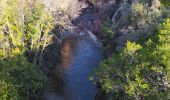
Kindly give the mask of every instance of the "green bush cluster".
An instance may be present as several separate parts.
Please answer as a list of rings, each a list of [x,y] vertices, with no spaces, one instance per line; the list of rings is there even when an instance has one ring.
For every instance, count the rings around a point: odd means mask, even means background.
[[[165,3],[166,6],[162,5],[159,0],[139,0],[139,2],[133,3],[131,7],[132,9],[132,13],[129,17],[130,23],[122,28],[122,27],[118,26],[116,30],[114,27],[114,32],[108,32],[111,28],[111,26],[105,28],[108,25],[103,24],[104,28],[105,38],[104,43],[109,44],[110,48],[106,49],[109,51],[113,50],[113,45],[116,43],[115,38],[116,34],[119,34],[118,39],[119,37],[127,39],[124,47],[115,53],[115,52],[101,63],[99,68],[96,73],[99,78],[99,82],[101,86],[101,88],[105,93],[108,100],[134,100],[132,99],[139,100],[169,100],[170,98],[169,92],[170,68],[170,38],[169,39],[170,31],[170,19],[168,13],[168,7]],[[132,35],[143,35],[139,39],[131,40],[132,39],[127,37]],[[123,36],[120,29],[124,30],[128,33]],[[115,23],[112,24],[115,25]]]
[[[113,53],[112,57],[107,59],[103,61],[97,73],[100,78],[100,82],[103,90],[105,90],[110,96],[108,98],[113,99],[117,98],[122,100],[124,98],[140,100],[139,99],[155,100],[159,100],[161,99],[166,100],[170,99],[170,97],[168,93],[169,92],[169,88],[170,66],[169,60],[170,60],[170,41],[169,37],[170,33],[170,19],[167,19],[165,23],[161,24],[158,28],[155,34],[148,39],[147,38],[146,42],[142,41],[141,43],[130,42],[128,41],[125,48],[124,48],[120,51],[117,53]]]
[[[38,99],[40,99],[40,95],[38,95],[39,90],[43,88],[46,79],[43,73],[39,69],[36,65],[29,63],[25,57],[21,55],[16,56],[11,58],[8,58],[8,60],[1,61],[0,64],[0,99],[3,100],[27,100],[33,98],[37,100]]]
[[[162,11],[161,7],[162,9],[161,2],[158,0],[150,0],[152,1],[151,4],[149,2],[143,3],[139,2],[135,3],[132,4],[132,8],[131,23],[131,28],[132,26],[134,30],[147,30],[152,24],[152,26],[157,23],[156,22],[160,21],[158,19],[159,16],[161,16],[161,11]]]

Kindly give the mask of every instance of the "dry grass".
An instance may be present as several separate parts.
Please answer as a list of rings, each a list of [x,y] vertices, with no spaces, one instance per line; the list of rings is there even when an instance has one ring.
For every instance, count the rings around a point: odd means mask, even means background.
[[[69,6],[71,0],[56,0],[56,8],[58,9],[66,12]]]
[[[68,28],[69,26],[70,21],[69,20],[67,13],[68,8],[70,4],[70,2],[73,0],[40,0],[45,6],[48,11],[49,9],[49,13],[50,11],[53,17],[54,21],[54,22],[57,26],[61,26],[61,29],[59,30],[62,30],[62,28]]]
[[[87,6],[84,2],[80,2],[77,0],[39,0],[43,2],[43,3],[46,7],[52,14],[54,17],[55,23],[62,26],[62,27],[67,28],[68,28],[70,24],[70,20],[73,18],[78,17],[82,8],[86,8]]]
[[[73,6],[75,9],[78,9],[78,6],[81,4],[76,0],[39,0],[42,1],[44,5],[52,11],[59,10],[65,12],[67,12],[69,8],[69,12],[70,11],[73,10]],[[70,9],[71,6],[72,8]]]

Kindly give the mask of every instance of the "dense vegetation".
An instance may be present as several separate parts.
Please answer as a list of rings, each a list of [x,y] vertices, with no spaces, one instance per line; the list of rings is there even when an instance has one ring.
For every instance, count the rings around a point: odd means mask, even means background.
[[[107,50],[111,51],[113,49],[112,45],[115,44],[113,40],[116,33],[123,37],[125,31],[129,33],[129,35],[126,34],[126,41],[124,46],[120,48],[116,49],[116,54],[114,51],[111,56],[102,62],[96,74],[99,76],[99,82],[103,91],[105,91],[107,100],[124,100],[128,99],[132,100],[134,99],[138,100],[142,99],[147,100],[169,100],[170,98],[169,92],[170,62],[169,64],[170,58],[170,43],[169,45],[170,37],[169,39],[170,31],[170,21],[169,16],[167,11],[168,7],[169,0],[162,0],[162,4],[157,0],[152,0],[148,1],[144,0],[140,0],[132,5],[132,13],[126,18],[127,16],[123,17],[120,21],[112,25],[113,32],[105,31],[106,35],[106,43],[110,43],[107,46]],[[108,24],[108,27],[103,29],[112,28]],[[133,38],[137,35],[138,37]],[[126,20],[129,19],[129,22]],[[125,30],[122,32],[121,30]]]
[[[27,0],[0,0],[0,15],[1,13],[0,20],[0,99],[3,100],[27,100],[33,98],[37,100],[40,96],[38,96],[39,90],[43,88],[45,83],[46,77],[42,71],[42,61],[45,48],[52,43],[52,39],[53,35],[50,33],[54,26],[53,22],[52,21],[53,19],[51,13],[40,0],[33,1]]]
[[[170,22],[168,18],[167,21],[161,25],[160,24],[159,32],[155,34],[149,39],[144,43],[143,42],[143,41],[137,44],[132,42],[127,41],[126,47],[121,50],[120,52],[116,53],[113,54],[112,57],[102,62],[98,75],[99,74],[102,79],[100,80],[103,85],[102,84],[103,88],[107,93],[112,92],[116,94],[114,95],[118,95],[120,92],[125,92],[126,95],[128,95],[129,99],[132,98],[140,99],[143,98],[154,99],[161,98],[168,92],[169,74],[169,52],[170,54],[169,47],[169,39],[166,37],[170,34],[168,29],[170,24]]]

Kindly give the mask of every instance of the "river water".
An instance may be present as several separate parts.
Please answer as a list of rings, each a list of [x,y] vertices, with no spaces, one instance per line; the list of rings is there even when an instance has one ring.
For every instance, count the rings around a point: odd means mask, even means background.
[[[46,90],[45,95],[42,100],[95,100],[96,90],[96,88],[95,81],[91,81],[89,80],[89,76],[99,65],[102,59],[103,49],[102,51],[102,46],[101,44],[93,34],[89,32],[80,32],[80,34],[71,38],[67,39],[66,40],[63,45],[62,52],[63,57],[63,61],[60,67],[60,69],[54,70],[55,75],[56,77],[51,79],[53,80],[52,84],[49,88],[51,89]]]

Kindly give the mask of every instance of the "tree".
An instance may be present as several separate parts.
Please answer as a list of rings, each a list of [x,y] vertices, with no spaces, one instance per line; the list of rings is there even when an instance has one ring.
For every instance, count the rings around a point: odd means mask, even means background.
[[[99,77],[99,82],[101,83],[102,89],[106,91],[107,94],[109,94],[109,98],[129,99],[133,99],[140,100],[138,99],[157,100],[163,99],[165,100],[169,98],[169,87],[168,82],[169,84],[170,62],[170,37],[169,39],[170,31],[170,19],[167,19],[165,23],[161,24],[160,25],[157,30],[156,33],[146,40],[146,42],[143,41],[138,43],[138,44],[131,42],[128,41],[126,45],[122,50],[117,53],[114,53],[111,58],[106,59],[108,60],[103,61],[97,73]],[[123,94],[123,96],[119,95]]]
[[[52,31],[54,25],[52,22],[53,18],[51,14],[48,10],[43,3],[38,0],[33,1],[27,0],[1,0],[0,3],[1,8],[0,13],[1,13],[0,22],[0,78],[0,99],[5,100],[15,100],[40,99],[36,97],[39,90],[43,88],[45,84],[46,77],[42,71],[37,65],[41,65],[42,58],[44,51],[45,48],[52,43],[52,39],[53,35],[51,33],[51,29]]]

